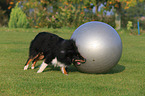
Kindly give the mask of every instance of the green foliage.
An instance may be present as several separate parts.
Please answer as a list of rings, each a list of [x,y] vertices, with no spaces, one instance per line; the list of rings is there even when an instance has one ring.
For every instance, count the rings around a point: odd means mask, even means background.
[[[83,11],[82,10],[83,8],[81,6],[77,7],[72,4],[73,3],[63,2],[59,7],[58,13],[57,11],[56,14],[53,15],[52,18],[53,25],[58,25],[59,22],[60,24],[59,25],[63,26],[67,26],[71,27],[72,26],[77,27],[83,23],[85,22],[83,22],[84,18],[84,14],[85,15]]]
[[[44,7],[42,2],[41,4],[39,1],[35,0],[30,0],[32,1],[22,3],[22,4],[24,7],[23,6],[23,10],[26,14],[30,25],[30,27],[37,28],[41,28],[46,27],[50,28],[51,26],[50,20],[51,14],[47,9],[49,8]]]
[[[60,28],[64,26],[71,27],[77,27],[84,23],[92,21],[101,21],[109,24],[114,27],[114,16],[105,16],[101,13],[103,13],[103,10],[100,14],[99,12],[96,14],[92,12],[92,8],[97,5],[98,5],[96,1],[94,0],[57,0],[52,0],[54,1],[48,0],[40,0],[42,1],[34,0],[30,0],[28,3],[27,0],[22,0],[21,3],[21,5],[24,7],[22,8],[23,12],[27,15],[28,23],[29,21],[29,26],[35,28],[42,28],[46,27],[49,28],[51,27],[56,28]],[[8,26],[17,26],[17,23],[16,25],[12,23]],[[14,22],[18,20],[16,18],[12,20],[10,20]],[[103,0],[102,0],[98,2],[103,2]],[[15,17],[14,15],[13,18]],[[21,25],[20,23],[19,25]]]
[[[141,27],[144,31],[145,29],[145,18],[142,20],[140,20],[140,29]]]
[[[129,20],[130,22],[131,20],[133,27],[133,28],[137,28],[137,21],[140,20],[140,28],[145,29],[144,27],[145,23],[145,17],[144,19],[145,14],[145,10],[144,12],[145,7],[144,4],[145,6],[145,1],[141,3],[139,2],[133,7],[131,7],[123,11],[125,13],[121,13],[123,14],[122,17],[122,27],[126,28]]]
[[[132,27],[133,26],[131,21],[128,21],[127,28],[127,30],[130,30]]]
[[[52,25],[68,26],[69,27],[77,27],[84,23],[92,21],[101,21],[109,24],[114,27],[114,16],[105,16],[101,15],[95,16],[97,15],[92,12],[92,8],[95,6],[90,4],[93,4],[89,1],[79,1],[79,4],[77,4],[74,0],[74,2],[70,0],[71,1],[64,0],[66,1],[64,1],[60,3],[59,4],[58,12],[54,13],[52,16]]]
[[[110,23],[112,27],[114,25],[111,18],[110,20],[106,20],[111,17],[105,17],[95,16],[97,15],[92,12],[92,9],[94,5],[90,5],[96,1],[91,2],[86,0],[82,1],[74,0],[54,0],[53,2],[45,0],[41,0],[41,2],[39,2],[36,0],[32,0],[28,2],[25,2],[21,5],[25,6],[23,8],[23,10],[27,15],[30,26],[36,28],[41,28],[46,27],[51,28],[49,27],[56,28],[60,28],[64,26],[71,27],[77,27],[84,23],[92,21],[102,21],[106,23]],[[53,6],[53,10],[52,8]],[[109,21],[111,20],[111,22]],[[85,10],[87,11],[84,11]],[[103,18],[105,19],[102,19]]]
[[[10,15],[10,19],[8,23],[9,28],[28,28],[29,27],[29,23],[27,19],[26,14],[21,10],[22,9],[18,7],[18,2],[16,5],[12,10],[12,11]]]
[[[26,16],[25,13],[21,13],[21,17],[20,15],[18,22],[17,23],[17,28],[28,28],[29,26],[29,24]]]

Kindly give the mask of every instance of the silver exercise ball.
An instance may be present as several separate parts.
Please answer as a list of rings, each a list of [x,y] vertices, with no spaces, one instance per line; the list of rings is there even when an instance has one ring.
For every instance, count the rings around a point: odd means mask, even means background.
[[[109,25],[105,23],[96,21],[92,21],[84,24],[77,28],[72,35],[71,38],[72,39],[76,42],[76,46],[78,47],[78,50],[82,56],[86,58],[86,63],[82,64],[79,66],[76,65],[77,69],[82,72],[93,73],[103,73],[107,72],[113,67],[117,64],[120,59],[122,52],[122,42],[120,37],[114,28]]]

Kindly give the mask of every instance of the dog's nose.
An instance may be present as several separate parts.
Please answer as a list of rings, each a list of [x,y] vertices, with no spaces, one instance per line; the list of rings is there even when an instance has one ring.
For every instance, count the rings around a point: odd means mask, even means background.
[[[86,61],[85,57],[83,60],[80,61],[83,63],[87,62]]]

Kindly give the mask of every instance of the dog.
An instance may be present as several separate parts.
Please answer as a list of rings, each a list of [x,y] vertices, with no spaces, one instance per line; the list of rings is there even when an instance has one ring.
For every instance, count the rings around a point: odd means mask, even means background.
[[[49,64],[51,64],[55,66],[59,66],[60,67],[63,74],[67,75],[69,73],[65,70],[72,64],[78,65],[85,63],[86,61],[86,59],[82,56],[81,55],[78,51],[78,49],[76,45],[74,40],[70,39],[67,40],[60,37],[59,36],[52,33],[46,32],[41,32],[36,35],[36,36],[31,42],[29,50],[29,56],[27,61],[24,67],[24,70],[27,70],[30,62],[32,61],[32,65],[31,69],[34,69],[35,66],[37,61],[42,60],[44,60],[39,69],[37,72],[37,73],[41,73],[48,65]]]

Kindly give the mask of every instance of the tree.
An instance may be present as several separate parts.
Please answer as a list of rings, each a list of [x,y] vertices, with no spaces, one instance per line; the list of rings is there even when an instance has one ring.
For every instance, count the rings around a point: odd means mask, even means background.
[[[142,2],[145,0],[107,0],[106,7],[107,11],[108,10],[112,8],[112,5],[115,9],[115,19],[116,17],[115,21],[116,25],[116,29],[120,29],[121,27],[121,20],[122,10],[125,10],[136,5],[137,5],[138,2]]]
[[[9,6],[13,3],[11,1],[13,0],[0,0],[0,5],[1,9],[6,11],[5,14],[9,16],[10,12],[10,8],[9,10],[10,7]]]
[[[140,27],[143,29],[144,29],[145,21],[142,17],[145,16],[145,8],[144,4],[145,6],[145,1],[143,2],[137,2],[137,4],[135,6],[131,7],[126,10],[125,11],[125,18],[123,18],[131,21],[132,21],[132,22],[135,28],[136,26],[137,28],[137,21],[141,22],[140,23]]]

